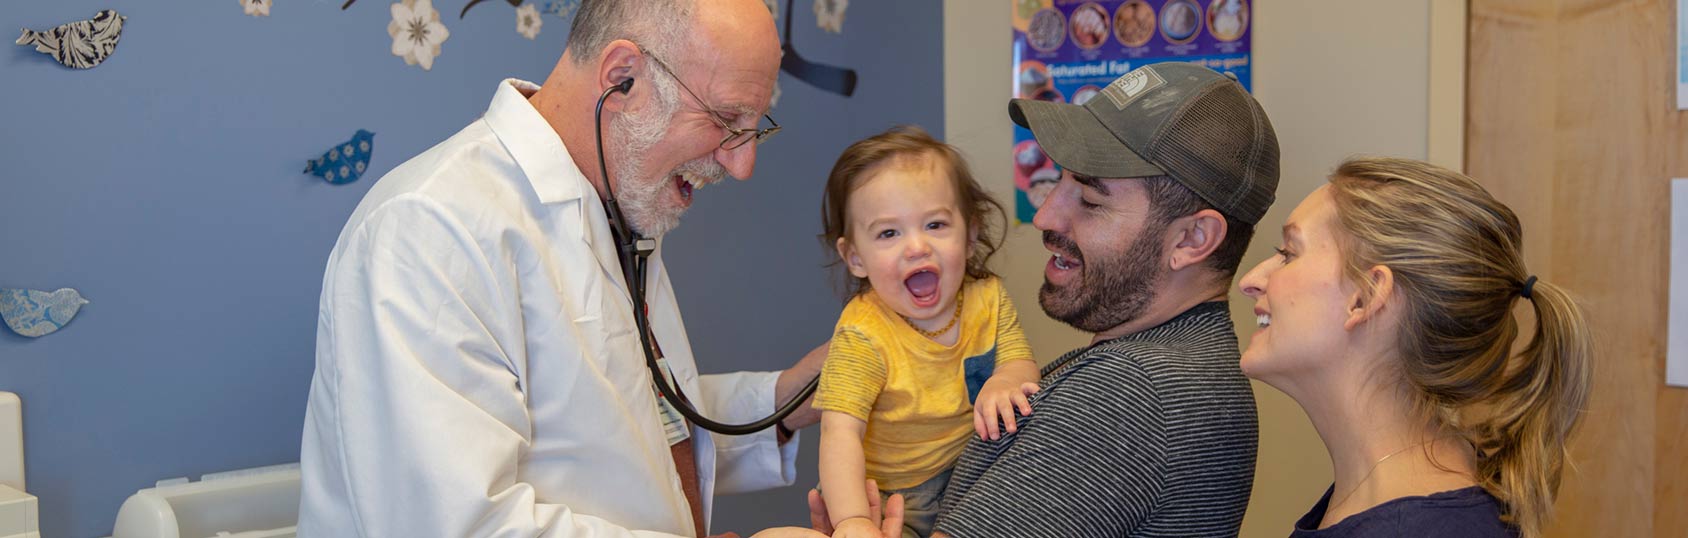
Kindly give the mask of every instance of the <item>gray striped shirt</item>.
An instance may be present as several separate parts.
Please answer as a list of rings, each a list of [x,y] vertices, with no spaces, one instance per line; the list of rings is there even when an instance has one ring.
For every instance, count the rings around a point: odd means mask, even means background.
[[[1033,414],[1019,421],[1018,432],[995,441],[972,440],[956,464],[935,529],[958,538],[1059,536],[1162,537],[1236,536],[1251,492],[1257,442],[1257,418],[1251,386],[1239,368],[1239,349],[1226,302],[1209,302],[1197,306],[1160,326],[1069,353],[1043,370],[1042,391],[1032,397]]]

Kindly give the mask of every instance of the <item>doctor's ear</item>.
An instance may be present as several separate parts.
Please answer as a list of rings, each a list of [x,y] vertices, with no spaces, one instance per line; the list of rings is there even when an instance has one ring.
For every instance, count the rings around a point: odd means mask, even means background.
[[[867,278],[867,273],[865,265],[847,238],[840,237],[836,242],[836,248],[840,258],[853,276],[860,278]]]
[[[637,45],[625,39],[614,41],[607,45],[601,54],[596,75],[600,92],[627,82],[644,71],[643,63],[649,60],[640,51]],[[625,103],[628,93],[623,91],[621,97],[611,96],[605,104],[606,108],[620,109]]]

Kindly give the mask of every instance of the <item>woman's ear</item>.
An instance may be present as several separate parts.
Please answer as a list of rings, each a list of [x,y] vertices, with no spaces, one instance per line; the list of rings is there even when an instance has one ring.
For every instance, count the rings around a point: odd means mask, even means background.
[[[841,237],[836,242],[836,248],[840,258],[845,264],[851,274],[856,277],[861,278],[867,278],[867,272],[864,264],[847,238]]]
[[[1378,319],[1386,308],[1394,293],[1393,273],[1387,266],[1376,265],[1366,271],[1364,278],[1365,282],[1359,284],[1348,300],[1348,315],[1344,323],[1344,329],[1350,331],[1364,323]]]

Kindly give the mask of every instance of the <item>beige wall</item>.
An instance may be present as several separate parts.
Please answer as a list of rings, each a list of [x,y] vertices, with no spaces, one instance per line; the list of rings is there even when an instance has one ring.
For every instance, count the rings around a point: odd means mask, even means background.
[[[1429,159],[1459,168],[1462,143],[1464,0],[1352,0],[1273,0],[1255,5],[1253,82],[1256,94],[1274,123],[1282,148],[1282,174],[1277,203],[1262,222],[1244,266],[1265,258],[1277,243],[1277,230],[1296,203],[1324,181],[1324,176],[1344,157],[1361,152]],[[1010,85],[1009,3],[984,0],[945,0],[946,136],[967,154],[979,176],[1000,200],[1012,200],[1010,169],[1011,126],[1005,111]],[[1330,472],[1324,448],[1296,403],[1269,387],[1257,384],[1261,437],[1255,489],[1243,531],[1245,537],[1282,537],[1330,482]],[[1087,336],[1042,316],[1035,302],[1047,254],[1030,224],[1011,229],[996,263],[1021,311],[1027,335],[1040,360],[1047,361],[1088,341]],[[1251,301],[1233,293],[1233,315],[1244,343],[1252,332]]]

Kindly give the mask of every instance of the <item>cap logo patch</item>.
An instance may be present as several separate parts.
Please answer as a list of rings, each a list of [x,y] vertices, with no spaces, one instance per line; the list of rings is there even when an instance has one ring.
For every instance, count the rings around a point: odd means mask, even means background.
[[[1165,80],[1150,67],[1143,67],[1128,73],[1116,80],[1100,93],[1105,96],[1118,108],[1122,110],[1133,101],[1149,91],[1165,84]]]

